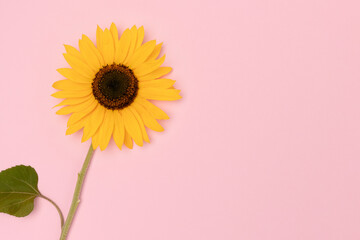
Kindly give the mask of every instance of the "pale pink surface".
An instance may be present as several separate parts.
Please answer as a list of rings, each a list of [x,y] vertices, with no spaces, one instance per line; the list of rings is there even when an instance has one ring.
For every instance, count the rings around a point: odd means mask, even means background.
[[[164,51],[167,55],[166,65],[175,68],[169,77],[177,80],[176,87],[182,90],[183,100],[159,104],[172,118],[161,122],[166,129],[164,133],[149,132],[152,143],[133,150],[118,150],[113,142],[105,152],[97,151],[87,179],[80,208],[71,232],[69,239],[180,240],[188,239],[205,240],[261,240],[268,239],[281,240],[296,239],[317,240],[360,239],[360,110],[360,28],[359,1],[310,0],[184,1],[147,0],[115,1],[10,1],[0,0],[0,62],[1,154],[0,170],[21,163],[34,166],[39,174],[41,191],[58,202],[64,212],[68,211],[78,171],[86,154],[90,142],[80,143],[81,133],[65,137],[67,116],[57,116],[52,108],[59,101],[51,97],[53,82],[61,78],[55,69],[68,66],[62,56],[64,43],[76,46],[82,33],[95,40],[96,24],[107,28],[113,20],[121,31],[134,24],[145,27],[147,40],[154,38],[164,43]],[[19,219],[0,213],[1,239],[24,239],[45,240],[58,239],[60,231],[57,213],[45,200],[36,200],[36,209],[29,217]]]

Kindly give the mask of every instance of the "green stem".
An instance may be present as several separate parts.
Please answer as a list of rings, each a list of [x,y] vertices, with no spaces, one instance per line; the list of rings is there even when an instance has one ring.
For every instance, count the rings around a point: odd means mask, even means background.
[[[60,240],[66,240],[69,230],[76,212],[79,204],[80,202],[80,195],[85,177],[92,157],[94,150],[92,146],[91,144],[84,162],[81,170],[78,174],[78,178],[72,201],[72,203],[67,217],[64,225],[62,229]]]
[[[63,227],[64,223],[64,217],[62,212],[58,205],[52,200],[49,198],[41,194],[38,196],[40,197],[47,200],[48,201],[56,208],[59,214],[61,222],[61,227]]]

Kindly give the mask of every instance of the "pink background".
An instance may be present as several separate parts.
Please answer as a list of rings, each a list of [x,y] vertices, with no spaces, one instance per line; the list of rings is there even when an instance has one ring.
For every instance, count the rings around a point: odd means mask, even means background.
[[[68,211],[78,171],[82,164],[90,142],[80,143],[81,133],[65,137],[67,116],[57,116],[52,108],[59,101],[49,96],[55,91],[50,85],[61,78],[55,69],[68,66],[62,56],[64,43],[76,46],[82,33],[95,40],[96,24],[107,28],[113,20],[121,31],[134,24],[145,27],[146,40],[155,39],[164,43],[164,52],[168,55],[165,64],[175,69],[169,76],[177,80],[176,87],[182,90],[183,100],[158,104],[171,116],[170,120],[161,122],[166,129],[164,133],[149,132],[152,143],[133,150],[119,151],[113,142],[105,152],[96,151],[86,183],[79,211],[72,229],[69,239],[184,240],[236,240],[293,239],[316,240],[360,239],[360,65],[360,5],[358,0],[224,0],[196,1],[192,0],[172,1],[159,0],[53,1],[10,1],[0,0],[0,100],[1,118],[0,122],[1,170],[22,163],[34,166],[40,175],[39,187],[42,192],[57,201],[64,212]],[[38,199],[34,212],[27,218],[19,219],[0,213],[1,239],[24,239],[45,240],[58,239],[60,232],[58,215],[54,208],[44,200]]]

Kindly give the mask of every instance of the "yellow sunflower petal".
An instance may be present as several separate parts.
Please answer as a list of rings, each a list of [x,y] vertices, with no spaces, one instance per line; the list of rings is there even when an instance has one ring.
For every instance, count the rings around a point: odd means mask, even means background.
[[[114,40],[118,40],[118,31],[116,26],[115,23],[112,23],[110,27],[110,31],[112,35]]]
[[[69,135],[74,133],[78,131],[84,127],[87,120],[88,120],[90,116],[89,114],[87,115],[83,118],[81,119],[77,122],[70,126],[69,125],[66,131],[66,135]]]
[[[56,92],[51,95],[52,96],[56,98],[71,98],[84,97],[89,95],[92,94],[92,90],[90,89],[86,89],[84,90],[77,90],[79,91],[71,90],[73,91],[68,90],[64,90]]]
[[[96,37],[96,41],[97,47],[98,49],[102,49],[102,44],[103,34],[103,30],[98,26],[97,25]]]
[[[115,52],[114,47],[114,41],[112,37],[111,32],[107,29],[105,29],[103,33],[102,38],[101,46],[100,50],[104,58],[106,64],[110,65],[114,63],[114,56]]]
[[[116,52],[119,47],[119,42],[118,31],[116,25],[113,23],[112,22],[110,29],[111,34],[113,39],[114,47],[115,51],[114,52],[116,55]],[[116,57],[114,54],[114,58]]]
[[[92,97],[90,94],[89,96],[77,98],[69,98],[65,99],[58,104],[53,107],[54,108],[60,106],[70,105],[74,105],[82,103],[86,101],[91,97]]]
[[[145,125],[146,126],[152,130],[160,132],[164,130],[164,128],[156,121],[154,117],[150,115],[150,114],[143,106],[135,102],[132,104],[141,117]]]
[[[100,140],[100,130],[98,129],[96,133],[92,136],[92,146],[94,150],[99,146]]]
[[[122,149],[122,146],[124,142],[125,132],[124,122],[122,117],[120,111],[116,110],[118,111],[113,111],[114,117],[114,126],[113,137],[116,144],[119,148],[120,149]]]
[[[70,116],[68,121],[67,126],[70,126],[81,120],[81,119],[94,112],[94,109],[100,104],[96,104],[94,105],[90,105],[90,107],[78,112],[74,113]]]
[[[131,31],[128,29],[126,29],[121,36],[121,37],[118,43],[119,48],[117,50],[116,48],[115,57],[115,63],[118,64],[122,64],[127,56],[129,50],[131,39]]]
[[[140,127],[143,139],[145,141],[149,143],[150,143],[150,141],[144,125],[144,123],[141,117],[137,111],[132,107],[129,107],[129,109],[133,114],[138,122],[139,127]]]
[[[75,105],[70,106],[66,106],[60,109],[56,112],[56,114],[61,115],[66,115],[74,112],[78,112],[83,110],[83,109],[91,107],[90,105],[95,104],[96,104],[95,99],[96,98],[91,98],[83,103],[82,103]]]
[[[124,108],[121,112],[123,116],[125,128],[126,130],[134,140],[137,145],[141,146],[143,145],[143,141],[142,132],[137,120],[134,115],[128,108]]]
[[[144,27],[142,26],[138,29],[136,43],[134,51],[135,50],[136,50],[142,45],[144,37]]]
[[[144,76],[138,77],[139,81],[146,81],[156,79],[161,77],[167,74],[172,71],[172,68],[170,67],[161,67]]]
[[[66,53],[65,52],[64,57],[70,66],[77,72],[81,75],[83,76],[91,79],[94,78],[95,74],[95,72],[84,62],[80,59],[72,55]]]
[[[159,43],[161,44],[157,44],[154,49],[152,53],[148,56],[147,61],[151,61],[156,59],[160,53],[161,52],[162,44],[164,43]]]
[[[169,119],[169,116],[162,110],[147,100],[143,98],[139,97],[137,97],[134,102],[138,103],[144,107],[154,118],[159,119]]]
[[[87,48],[91,49],[93,52],[97,57],[99,61],[101,66],[104,66],[105,64],[104,60],[100,52],[96,47],[92,41],[85,35],[82,36],[82,41],[85,46],[87,46]]]
[[[66,78],[75,82],[82,83],[91,83],[93,78],[91,78],[85,77],[77,73],[77,72],[70,68],[59,68],[61,69],[57,69],[57,70],[60,74]]]
[[[52,86],[53,87],[56,89],[61,90],[82,90],[86,89],[91,88],[91,84],[89,83],[78,83],[67,79],[65,80],[60,80],[55,82]]]
[[[167,79],[155,79],[157,80],[141,81],[139,83],[139,88],[168,88],[172,87],[175,82],[176,82],[175,80]]]
[[[104,118],[106,109],[102,106],[102,105],[98,104],[94,111],[91,115],[90,119],[87,122],[84,127],[84,133],[82,138],[82,142],[86,141],[95,134],[99,127],[102,123]]]
[[[72,127],[67,128],[67,129],[65,133],[66,135],[70,135],[82,129],[84,124],[82,123],[84,122],[78,122],[77,124],[70,126]]]
[[[171,101],[181,99],[181,98],[180,94],[179,96],[180,90],[176,89],[168,89],[150,88],[142,88],[141,90],[140,88],[138,94],[144,98],[154,100],[158,100]]]
[[[137,76],[140,78],[154,71],[160,67],[163,63],[165,60],[165,55],[159,59],[147,62],[145,62],[141,64],[136,68],[133,69],[136,76]]]
[[[100,127],[99,130],[99,142],[100,148],[102,151],[105,150],[108,145],[109,142],[114,129],[114,118],[113,111],[111,110],[106,110],[103,122]]]
[[[128,64],[130,68],[135,68],[144,62],[153,51],[156,45],[156,41],[154,40],[153,40],[146,43],[136,50],[134,54],[129,61]]]
[[[95,71],[98,71],[104,63],[103,59],[101,55],[92,42],[85,34],[84,36],[83,34],[82,39],[79,40],[79,45],[80,51],[87,64]]]
[[[67,53],[76,57],[83,60],[81,53],[75,48],[69,45],[64,45],[65,49]]]
[[[135,50],[137,39],[138,30],[137,29],[135,25],[130,29],[131,35],[130,45],[129,48],[128,53],[124,61],[125,66],[126,65],[128,61],[132,56]]]
[[[132,138],[131,138],[129,133],[126,131],[125,130],[124,144],[130,149],[134,148],[133,147],[133,142]]]

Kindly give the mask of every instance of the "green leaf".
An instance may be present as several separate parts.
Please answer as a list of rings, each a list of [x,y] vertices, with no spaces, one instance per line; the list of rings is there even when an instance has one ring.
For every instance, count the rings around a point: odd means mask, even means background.
[[[5,170],[0,173],[0,212],[6,213],[18,217],[24,217],[30,214],[34,207],[34,199],[41,195],[38,189],[38,176],[36,172],[33,168],[29,166],[20,165]]]

